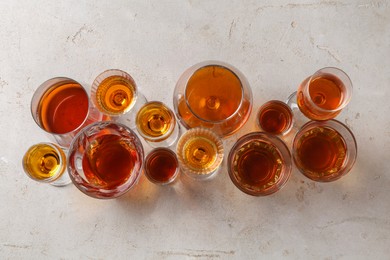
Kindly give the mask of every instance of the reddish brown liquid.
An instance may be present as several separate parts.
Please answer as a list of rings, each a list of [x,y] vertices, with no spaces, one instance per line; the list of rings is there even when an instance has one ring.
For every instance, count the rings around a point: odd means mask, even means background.
[[[178,166],[178,162],[174,155],[171,152],[161,149],[153,151],[155,152],[150,156],[148,161],[147,161],[145,166],[148,177],[157,182],[164,183],[171,181],[175,174]]]
[[[319,178],[336,173],[340,170],[346,157],[346,145],[341,135],[333,129],[321,127],[317,127],[306,132],[298,141],[296,147],[297,159],[296,157],[297,166],[311,176],[315,178]]]
[[[238,156],[237,161],[237,172],[240,179],[240,185],[245,186],[250,186],[254,189],[264,189],[274,184],[278,180],[282,167],[282,162],[280,154],[276,150],[276,148],[269,144],[260,142],[256,145],[250,144],[243,147],[242,153]]]
[[[42,128],[49,132],[57,134],[61,134],[70,132],[78,128],[84,121],[88,114],[88,96],[82,86],[76,83],[67,83],[62,85],[48,90],[41,100],[39,105],[40,119]]]
[[[324,110],[334,110],[338,108],[341,104],[343,100],[343,92],[345,91],[345,87],[340,79],[330,74],[325,74],[311,80],[308,90],[311,102],[307,101],[309,97],[304,97],[303,89],[305,82],[299,87],[297,97],[298,105],[301,111],[307,116],[312,119],[317,120],[324,120],[332,118],[337,115],[340,111],[334,112],[321,111],[317,108]]]
[[[135,164],[138,158],[136,151],[131,147],[125,141],[121,140],[121,137],[116,135],[106,135],[98,137],[86,150],[86,153],[83,158],[82,164],[85,175],[89,182],[96,186],[107,188],[114,188],[124,183],[131,176]]]
[[[265,105],[260,111],[258,117],[258,121],[261,128],[266,132],[276,134],[280,134],[285,131],[289,129],[292,123],[292,118],[293,116],[291,110],[288,109],[287,105],[277,102],[272,102]]]

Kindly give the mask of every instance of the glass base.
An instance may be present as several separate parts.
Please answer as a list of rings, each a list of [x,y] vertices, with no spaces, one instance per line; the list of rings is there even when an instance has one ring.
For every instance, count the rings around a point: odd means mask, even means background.
[[[138,92],[137,100],[136,101],[133,108],[128,112],[125,114],[121,115],[117,117],[113,117],[112,120],[113,121],[123,124],[134,130],[136,129],[136,118],[137,114],[141,107],[147,103],[148,102],[146,98],[142,93]]]
[[[61,187],[69,185],[71,182],[71,180],[69,176],[65,171],[59,178],[52,182],[50,182],[51,185],[57,187]]]
[[[294,118],[294,122],[293,129],[292,129],[294,133],[300,129],[305,123],[309,121],[309,119],[301,112],[297,103],[297,92],[295,91],[287,98],[286,102],[287,104],[291,109],[293,113]]]

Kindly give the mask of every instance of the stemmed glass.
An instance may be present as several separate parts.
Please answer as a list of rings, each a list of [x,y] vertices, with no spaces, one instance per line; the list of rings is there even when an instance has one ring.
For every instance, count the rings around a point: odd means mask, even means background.
[[[67,185],[71,183],[69,176],[65,173],[66,165],[66,157],[65,152],[62,148],[57,145],[53,143],[43,142],[44,143],[39,143],[32,146],[27,150],[23,157],[22,163],[24,171],[30,178],[38,182],[49,183],[54,186],[63,186]]]
[[[201,127],[208,128],[220,136],[227,136],[232,134],[242,127],[248,119],[252,108],[252,93],[248,82],[244,75],[237,69],[231,65],[220,61],[206,61],[194,65],[188,69],[182,74],[177,83],[174,92],[173,100],[175,112],[181,123],[188,129],[196,127]]]
[[[314,120],[328,120],[336,117],[349,102],[352,96],[353,89],[351,80],[345,72],[340,69],[333,67],[326,67],[317,71],[312,75],[305,79],[300,85],[297,92],[295,92],[288,98],[287,102],[292,109],[296,111],[298,108],[301,113],[308,118]],[[297,115],[295,119],[299,118],[298,123],[301,126],[305,120]]]
[[[48,80],[41,84],[35,92],[31,101],[31,111],[33,119],[40,128],[45,131],[52,140],[63,147],[68,147],[74,137],[80,129],[89,124],[103,119],[103,115],[90,104],[87,92],[81,84],[72,79],[64,77],[57,77]]]
[[[134,79],[129,74],[124,71],[116,69],[111,69],[103,72],[97,76],[92,85],[91,90],[91,98],[95,106],[112,121],[120,122],[127,125],[132,128],[135,128],[136,124],[135,120],[136,114],[140,107],[146,102],[146,98],[140,93]]]

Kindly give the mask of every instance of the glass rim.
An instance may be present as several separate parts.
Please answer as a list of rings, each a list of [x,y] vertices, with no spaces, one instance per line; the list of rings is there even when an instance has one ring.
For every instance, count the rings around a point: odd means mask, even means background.
[[[228,155],[228,161],[227,165],[228,171],[229,176],[234,185],[241,191],[249,195],[254,196],[266,196],[275,193],[283,188],[287,183],[291,176],[292,170],[292,156],[290,151],[286,143],[282,139],[275,135],[265,132],[259,131],[251,132],[240,137],[235,143],[232,147]],[[240,184],[232,168],[234,162],[233,157],[240,148],[244,145],[254,140],[267,141],[272,144],[279,154],[283,160],[283,167],[282,171],[283,175],[271,186],[263,190],[257,191],[249,189]]]
[[[102,199],[110,199],[117,198],[123,195],[136,185],[140,178],[142,174],[142,170],[144,163],[144,149],[140,140],[135,132],[129,127],[121,123],[116,122],[112,121],[100,121],[90,124],[85,127],[75,135],[68,150],[68,154],[67,159],[68,159],[67,168],[70,178],[73,184],[83,193],[93,198]],[[131,141],[134,147],[137,152],[137,156],[139,161],[139,167],[131,173],[129,178],[123,183],[114,188],[102,188],[91,186],[81,177],[81,182],[75,179],[80,179],[78,171],[72,164],[75,155],[72,155],[78,150],[79,146],[76,147],[75,145],[79,140],[81,136],[89,137],[85,132],[89,131],[95,127],[99,127],[98,132],[103,131],[107,126],[111,127],[114,126],[119,127],[123,129],[131,135]],[[77,174],[77,177],[73,176]],[[132,175],[135,178],[131,178]]]
[[[259,107],[256,117],[256,121],[258,125],[263,131],[264,132],[275,135],[279,136],[283,136],[289,133],[293,127],[294,123],[294,114],[290,106],[285,102],[278,100],[270,100],[268,101]],[[263,129],[263,127],[262,127],[259,119],[262,111],[266,108],[272,103],[276,103],[286,109],[291,116],[291,120],[289,120],[289,123],[287,128],[281,132],[279,133],[275,133],[269,132]]]
[[[296,167],[302,174],[311,179],[314,180],[307,175],[306,172],[300,169],[297,164],[296,159],[297,154],[296,149],[296,142],[298,142],[298,138],[302,138],[300,136],[314,128],[319,127],[323,127],[332,129],[338,133],[341,137],[346,146],[346,156],[340,170],[335,173],[328,176],[334,176],[328,179],[317,179],[314,181],[325,182],[329,182],[334,181],[340,178],[350,172],[357,160],[358,148],[356,138],[351,129],[345,124],[335,119],[329,119],[331,120],[319,121],[309,121],[304,124],[298,131],[295,135],[293,139],[292,146],[292,155],[294,163]],[[346,140],[345,133],[349,135],[351,141],[349,144]],[[340,127],[347,132],[341,133],[337,128]],[[339,172],[343,172],[342,174],[338,174]],[[351,163],[348,165],[349,161]]]
[[[89,96],[87,91],[85,87],[79,82],[71,78],[60,76],[62,77],[54,77],[49,79],[45,81],[40,85],[38,87],[35,91],[31,99],[30,106],[30,111],[33,118],[35,122],[40,128],[42,130],[46,133],[52,135],[58,136],[67,135],[73,133],[82,129],[84,125],[88,119],[90,112],[90,106],[91,104]],[[41,117],[38,115],[39,111],[33,111],[33,102],[37,96],[35,95],[38,95],[37,91],[46,87],[48,88],[45,91],[39,95],[39,99],[38,104],[40,103],[44,95],[50,89],[56,84],[62,82],[66,82],[66,81],[75,83],[79,85],[83,90],[87,98],[88,106],[88,110],[83,121],[82,121],[78,127],[70,131],[63,133],[57,133],[49,131],[42,126],[40,121],[38,119]],[[48,85],[47,84],[51,81],[55,81],[57,80],[59,81],[52,84]],[[39,105],[37,105],[37,108],[39,108]],[[59,86],[55,86],[57,87],[61,86],[60,84]]]
[[[206,61],[200,62],[190,67],[189,70],[191,70],[191,74],[186,78],[185,82],[184,95],[184,99],[188,108],[195,117],[200,120],[207,123],[216,124],[220,124],[225,122],[229,120],[235,116],[240,110],[243,105],[245,99],[244,96],[244,84],[249,90],[249,85],[244,75],[236,68],[232,65],[221,61],[213,60]],[[226,69],[234,75],[240,82],[241,96],[240,102],[238,106],[234,112],[228,117],[224,119],[218,120],[208,120],[201,117],[196,113],[194,112],[192,108],[188,102],[187,94],[187,90],[188,82],[194,74],[202,68],[210,67],[215,66]]]
[[[175,181],[180,171],[179,162],[179,161],[175,152],[168,148],[164,147],[157,147],[153,149],[152,149],[145,158],[144,167],[145,175],[148,179],[150,181],[153,183],[163,185],[169,184]],[[150,172],[147,166],[149,162],[158,151],[164,151],[168,153],[173,157],[175,161],[177,166],[176,167],[175,172],[172,176],[168,181],[159,181],[151,177]]]
[[[58,179],[64,174],[67,168],[66,165],[67,164],[66,160],[67,160],[65,152],[60,146],[54,143],[50,142],[40,142],[30,146],[26,151],[22,159],[22,164],[24,171],[28,177],[35,181],[46,183],[50,183],[57,180]],[[36,148],[43,145],[44,146],[48,146],[54,149],[55,151],[59,156],[59,160],[61,167],[61,168],[57,170],[56,174],[52,177],[43,179],[35,178],[31,175],[29,170],[26,166],[26,163],[25,163],[27,159],[26,155],[35,148]]]
[[[101,113],[111,117],[119,117],[124,114],[128,113],[134,106],[138,98],[138,87],[134,79],[130,74],[123,70],[119,69],[106,69],[95,77],[94,81],[92,82],[91,89],[91,99],[93,104]],[[100,109],[100,105],[99,105],[95,94],[93,94],[99,86],[103,81],[112,76],[120,76],[130,80],[133,85],[134,89],[134,95],[133,99],[134,99],[130,105],[130,106],[120,113],[114,113]]]
[[[334,113],[339,111],[345,108],[349,103],[352,97],[353,91],[353,85],[351,80],[347,73],[343,70],[339,68],[331,66],[327,66],[329,67],[324,67],[319,69],[312,74],[311,76],[307,77],[304,81],[308,80],[305,84],[306,86],[304,90],[305,95],[307,100],[310,104],[311,106],[315,107],[316,110],[322,113]],[[309,93],[310,84],[313,78],[321,72],[323,70],[334,70],[338,72],[342,73],[342,75],[346,77],[350,90],[348,90],[352,93],[345,99],[342,95],[342,101],[340,105],[335,109],[326,109],[322,108],[315,103],[312,99]],[[345,86],[348,85],[336,75],[335,76],[342,81]]]
[[[136,115],[136,126],[137,130],[143,138],[144,138],[148,141],[154,142],[158,142],[163,141],[169,138],[173,133],[176,127],[178,127],[176,117],[174,112],[164,103],[160,101],[148,101],[139,109]],[[138,123],[140,114],[141,111],[148,106],[155,104],[163,106],[166,110],[167,110],[170,115],[172,119],[172,123],[170,128],[168,132],[163,135],[156,137],[152,137],[144,133]]]

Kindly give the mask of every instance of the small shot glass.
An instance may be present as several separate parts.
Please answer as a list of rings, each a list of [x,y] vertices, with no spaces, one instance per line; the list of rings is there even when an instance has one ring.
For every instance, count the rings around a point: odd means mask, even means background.
[[[272,100],[267,102],[260,107],[258,111],[257,118],[257,123],[260,128],[265,132],[276,135],[280,135],[282,136],[288,134],[292,128],[294,119],[293,113],[290,107],[285,103],[281,101],[277,100]]]
[[[145,175],[151,183],[162,185],[166,185],[174,182],[177,177],[179,173],[179,163],[175,153],[171,149],[161,147],[153,149],[145,158],[144,171]]]
[[[179,126],[177,122],[174,114],[172,110],[163,103],[156,101],[146,103],[137,113],[136,120],[137,130],[140,134],[150,146],[155,147],[168,147],[174,144],[178,138],[179,134]]]
[[[38,182],[48,183],[54,186],[65,186],[71,183],[69,176],[66,172],[66,157],[65,153],[62,148],[57,145],[53,143],[44,142],[33,145],[29,148],[24,155],[22,162],[23,168],[28,177]]]
[[[194,179],[207,179],[214,175],[220,167],[224,156],[224,151],[223,144],[219,136],[210,130],[205,128],[193,128],[184,133],[180,138],[177,145],[177,152],[180,168],[186,175]]]

